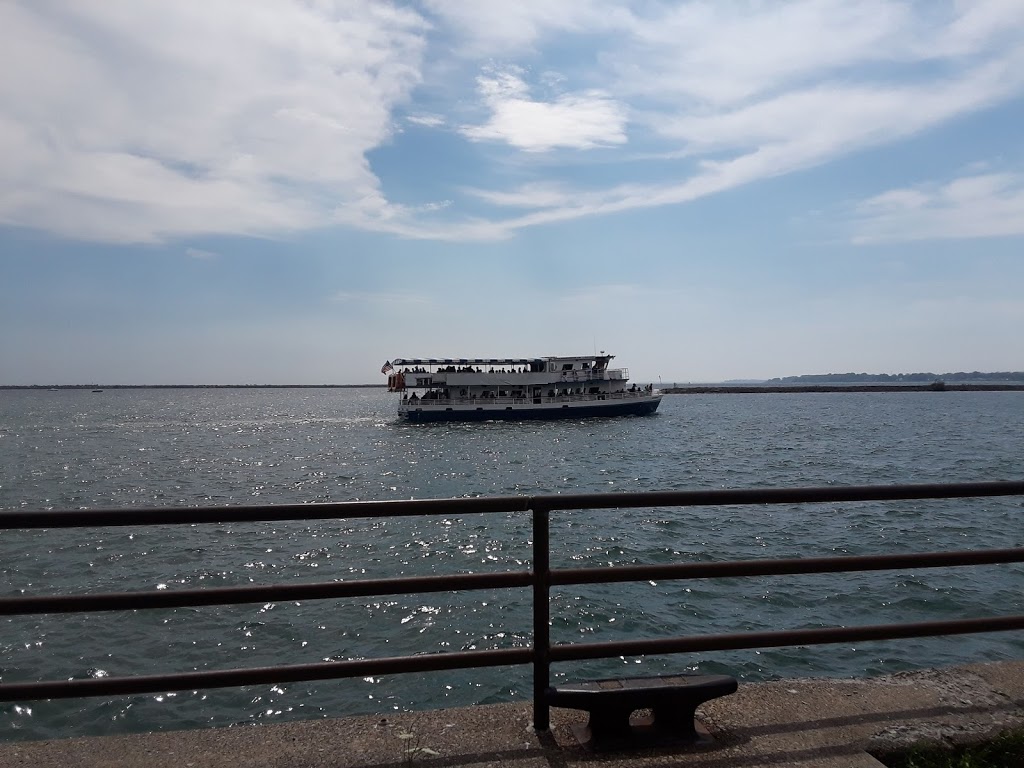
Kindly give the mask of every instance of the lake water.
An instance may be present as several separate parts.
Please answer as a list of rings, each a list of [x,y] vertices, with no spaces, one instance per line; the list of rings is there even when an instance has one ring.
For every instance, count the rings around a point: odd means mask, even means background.
[[[0,509],[179,506],[457,497],[482,495],[1012,480],[1024,477],[1024,392],[666,396],[656,417],[563,422],[403,425],[393,419],[393,400],[381,389],[0,391]],[[0,667],[4,682],[155,673],[529,645],[530,594],[525,590],[483,592],[134,612],[19,617],[0,619]],[[146,590],[523,569],[529,564],[529,518],[524,515],[461,515],[438,518],[0,532],[0,593],[7,595]],[[576,587],[552,591],[552,640],[559,642],[930,620],[1024,612],[1024,567],[1012,566]],[[1014,498],[941,501],[573,512],[553,516],[553,565],[572,566],[922,551],[1019,546],[1024,538],[1024,499]],[[498,702],[531,697],[529,667],[516,667],[128,697],[0,705],[0,739],[23,739],[197,727]],[[553,666],[555,676],[650,674],[691,670],[728,673],[748,681],[794,676],[856,676],[979,660],[1020,659],[1024,653],[1022,632],[973,636],[610,660]]]

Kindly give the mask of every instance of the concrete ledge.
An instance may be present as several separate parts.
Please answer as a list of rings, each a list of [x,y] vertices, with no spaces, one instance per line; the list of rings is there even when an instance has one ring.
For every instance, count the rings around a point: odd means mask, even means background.
[[[800,679],[741,685],[737,694],[702,705],[697,714],[715,740],[711,745],[693,750],[654,750],[641,753],[593,755],[579,746],[570,729],[586,716],[569,710],[552,709],[552,732],[536,735],[530,728],[530,704],[518,703],[373,717],[361,717],[215,729],[0,744],[0,767],[121,768],[288,768],[466,767],[500,766],[562,768],[589,763],[617,766],[728,768],[736,766],[795,766],[823,768],[879,768],[867,750],[902,747],[926,741],[953,743],[975,741],[1011,727],[1024,727],[1024,662],[1003,662],[915,672],[858,680]]]

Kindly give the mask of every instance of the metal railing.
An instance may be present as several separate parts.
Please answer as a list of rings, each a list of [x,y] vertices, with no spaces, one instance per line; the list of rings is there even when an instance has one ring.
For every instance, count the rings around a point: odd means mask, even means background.
[[[144,676],[14,683],[0,682],[0,701],[123,695],[509,665],[533,664],[534,727],[548,730],[549,714],[545,692],[550,684],[550,665],[557,662],[635,655],[744,649],[989,632],[1024,629],[1024,614],[945,621],[673,637],[606,642],[550,644],[550,591],[555,586],[634,581],[828,573],[1012,563],[1024,562],[1024,548],[938,552],[893,555],[749,560],[702,563],[552,569],[550,565],[550,514],[566,510],[855,502],[1024,495],[1024,482],[1010,482],[809,488],[490,497],[466,499],[257,506],[0,512],[0,530],[396,517],[519,512],[532,514],[533,559],[530,571],[394,578],[335,582],[61,596],[57,595],[0,598],[0,616],[167,608],[504,588],[532,588],[533,647],[459,652]]]
[[[545,386],[551,384],[552,371],[539,371],[517,370],[501,371],[485,370],[480,372],[439,370],[434,372],[425,371],[416,373],[402,371],[408,387],[412,387],[414,382],[420,381],[415,386],[446,386],[450,387],[492,385],[497,386],[493,376],[505,376],[508,383],[517,386]],[[615,381],[630,379],[628,368],[609,369],[601,369],[592,368],[583,370],[557,371],[560,382]]]

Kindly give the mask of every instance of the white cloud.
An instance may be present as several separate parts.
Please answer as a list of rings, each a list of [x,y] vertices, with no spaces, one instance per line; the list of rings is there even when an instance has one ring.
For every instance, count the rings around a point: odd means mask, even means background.
[[[536,182],[523,185],[516,189],[508,191],[488,190],[470,188],[466,192],[493,205],[506,207],[535,208],[555,207],[566,205],[572,197],[573,192],[558,184],[542,182]]]
[[[205,260],[214,259],[218,257],[216,253],[211,251],[192,247],[185,248],[186,255],[193,259]]]
[[[1012,45],[1019,39],[1019,21],[1023,11],[1020,0],[974,0],[969,3],[957,3],[956,8],[959,13],[950,20],[947,26],[941,28],[935,39],[923,41],[918,53],[934,56],[970,56],[997,41]]]
[[[518,0],[512,3],[501,0],[476,0],[470,3],[459,0],[424,0],[425,7],[442,19],[445,26],[450,27],[459,37],[458,52],[469,58],[485,58],[529,51],[544,40],[560,34],[588,33],[596,29],[611,29],[628,22],[632,13],[613,0],[574,0],[570,2],[553,2],[549,0]]]
[[[855,209],[856,243],[900,242],[920,240],[1015,236],[1024,235],[1024,174],[996,173],[961,177],[943,184],[891,190],[863,201]]]
[[[425,113],[421,114],[410,115],[406,117],[407,122],[417,125],[434,128],[444,126],[446,122],[443,116],[434,114],[429,114]]]
[[[201,4],[158,0],[14,0],[0,4],[0,155],[0,224],[39,228],[69,238],[122,242],[154,242],[206,234],[272,235],[334,225],[423,239],[493,241],[527,227],[639,208],[677,204],[752,182],[819,165],[864,148],[906,139],[950,120],[1014,99],[1024,91],[1024,39],[1020,0],[979,0],[965,5],[891,0],[796,0],[767,3],[701,0],[683,3],[525,0],[515,3],[421,0],[420,11],[383,2],[209,0]],[[453,174],[417,163],[417,152],[396,171],[382,146],[425,138],[444,139]],[[496,155],[470,145],[486,141],[520,151]],[[604,164],[599,173],[577,172],[597,156]],[[471,189],[465,181],[467,157],[476,162]],[[651,157],[671,158],[652,175]],[[439,130],[400,133],[406,124]]]
[[[907,138],[949,120],[1009,100],[1024,89],[1024,37],[1011,4],[996,2],[967,7],[959,16],[939,17],[928,9],[879,0],[857,6],[826,0],[819,2],[774,3],[753,7],[728,3],[689,3],[657,17],[633,18],[632,35],[606,55],[606,62],[620,76],[611,89],[616,96],[649,99],[644,112],[634,108],[633,119],[650,127],[669,149],[665,156],[691,159],[691,169],[680,163],[678,179],[645,184],[638,172],[636,179],[604,188],[576,188],[550,180],[527,182],[512,190],[472,190],[475,196],[497,206],[535,209],[528,214],[493,221],[492,228],[508,233],[520,228],[646,207],[677,204],[759,180],[822,164],[857,150]],[[492,87],[517,99],[525,86],[506,77]]]
[[[463,126],[459,132],[474,141],[501,141],[529,152],[540,152],[558,148],[587,149],[625,143],[626,110],[623,106],[599,90],[563,94],[548,102],[532,100],[521,69],[515,66],[504,69],[491,68],[477,79],[478,89],[491,112],[491,117],[485,124]]]
[[[1024,75],[1020,71],[1024,57],[1018,50],[1004,56],[963,69],[953,76],[939,76],[908,83],[868,82],[853,84],[827,82],[804,88],[795,88],[777,96],[768,96],[752,103],[704,114],[682,113],[657,119],[654,126],[664,135],[684,143],[694,150],[743,149],[783,143],[807,145],[810,155],[901,138],[958,115],[991,105],[1012,95],[1024,86]]]
[[[210,233],[271,234],[327,223],[335,205],[345,205],[380,186],[364,155],[390,137],[392,112],[418,82],[425,24],[415,13],[385,4],[214,1],[203,3],[166,3],[159,0],[85,0],[72,4],[37,0],[0,4],[0,26],[5,62],[0,74],[0,222],[46,229],[69,237],[114,241],[158,241],[175,236]]]
[[[784,90],[826,79],[848,66],[888,58],[914,20],[908,4],[877,0],[855,3],[838,0],[805,0],[783,3],[699,2],[655,7],[655,13],[635,19],[634,30],[614,64],[623,89],[667,103],[700,111],[779,95]]]

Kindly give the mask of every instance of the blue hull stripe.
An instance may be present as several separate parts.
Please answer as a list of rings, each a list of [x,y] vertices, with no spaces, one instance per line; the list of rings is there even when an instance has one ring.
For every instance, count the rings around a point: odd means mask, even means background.
[[[605,416],[650,415],[656,411],[660,403],[660,398],[654,401],[605,403],[600,405],[565,408],[561,406],[513,410],[499,409],[437,411],[431,410],[409,410],[404,416],[409,422],[456,422],[502,420],[508,421],[570,419]]]

